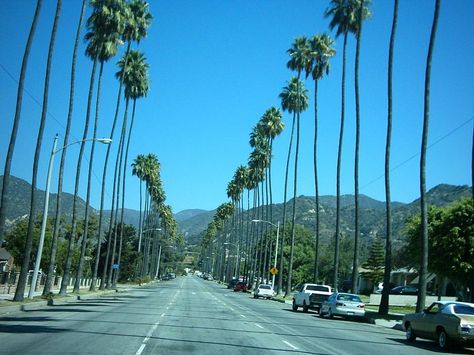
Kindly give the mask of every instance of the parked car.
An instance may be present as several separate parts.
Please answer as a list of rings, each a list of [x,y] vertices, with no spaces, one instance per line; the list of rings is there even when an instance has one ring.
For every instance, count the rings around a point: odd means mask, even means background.
[[[227,288],[229,289],[233,289],[234,287],[239,281],[238,279],[233,279],[228,283]]]
[[[254,291],[254,298],[258,298],[260,297],[268,299],[271,299],[276,294],[272,288],[271,285],[264,284],[260,284]]]
[[[340,293],[336,292],[331,295],[327,300],[322,303],[319,313],[319,316],[322,317],[326,316],[331,319],[333,316],[354,317],[365,317],[365,305],[362,301],[359,296],[355,294],[345,293]]]
[[[236,283],[233,290],[237,292],[237,291],[241,291],[243,292],[247,291],[247,287],[246,283],[240,281]]]
[[[467,346],[474,346],[474,304],[470,303],[447,301],[438,301],[433,303],[421,313],[414,313],[405,315],[403,319],[403,326],[406,332],[406,341],[413,342],[417,337],[435,340],[441,349],[446,349],[453,343],[460,343]]]
[[[297,291],[293,294],[292,307],[292,311],[297,311],[298,307],[302,307],[304,312],[308,312],[309,309],[319,310],[323,302],[328,299],[332,292],[331,286],[326,285],[314,284],[310,283],[306,283],[296,287]]]
[[[390,294],[394,294],[413,295],[417,295],[418,293],[418,288],[417,288],[413,286],[398,286],[391,289]]]

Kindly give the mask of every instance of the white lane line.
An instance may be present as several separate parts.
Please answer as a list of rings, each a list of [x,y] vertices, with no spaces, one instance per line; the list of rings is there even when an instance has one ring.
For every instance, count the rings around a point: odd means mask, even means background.
[[[256,324],[254,325],[262,329],[263,329],[265,328],[257,323],[253,323]]]
[[[298,348],[287,341],[283,340],[282,340],[284,343],[295,350],[299,349]]]
[[[145,348],[146,346],[146,344],[142,344],[141,346],[136,353],[136,355],[141,355],[141,354]]]
[[[242,314],[240,316],[244,318],[246,318],[246,316]]]

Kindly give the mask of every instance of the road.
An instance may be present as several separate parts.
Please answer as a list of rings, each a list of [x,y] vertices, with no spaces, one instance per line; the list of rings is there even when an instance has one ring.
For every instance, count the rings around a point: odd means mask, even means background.
[[[291,312],[291,305],[261,299],[255,300],[250,294],[233,292],[214,282],[206,281],[194,276],[184,276],[170,281],[157,283],[93,300],[86,300],[17,313],[0,317],[0,354],[181,354],[185,353],[208,354],[259,354],[276,353],[317,354],[432,354],[439,353],[434,343],[420,340],[413,345],[406,344],[403,332],[366,323],[336,319],[320,319],[316,313]],[[462,353],[473,353],[468,350],[458,349]]]

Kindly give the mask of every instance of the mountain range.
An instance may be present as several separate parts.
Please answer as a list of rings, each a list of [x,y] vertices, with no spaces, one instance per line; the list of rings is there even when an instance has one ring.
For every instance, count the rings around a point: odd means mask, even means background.
[[[359,195],[360,221],[361,236],[379,235],[383,236],[385,232],[385,202],[376,200],[364,195]],[[215,211],[210,211],[199,209],[187,209],[179,212],[174,215],[181,232],[191,245],[199,242],[201,232],[205,230],[208,224],[213,218]],[[7,226],[12,226],[15,221],[28,215],[31,191],[31,185],[24,180],[11,176],[9,193],[7,197],[9,207],[6,214]],[[441,184],[429,190],[427,194],[428,204],[436,206],[444,206],[453,202],[464,196],[472,196],[472,188],[466,185],[460,186]],[[329,238],[334,232],[336,209],[336,196],[325,195],[320,197],[319,209],[320,213],[320,230],[322,238]],[[393,233],[395,240],[403,237],[403,228],[408,217],[419,212],[419,199],[409,203],[392,202]],[[314,229],[316,211],[315,210],[315,196],[298,196],[297,200],[296,223],[301,224],[310,229]],[[341,200],[341,230],[349,233],[353,230],[354,222],[354,195],[342,195]],[[72,217],[73,195],[68,193],[62,193],[62,211],[67,221]],[[139,211],[128,209],[124,209],[124,221],[137,227],[139,222]],[[283,204],[273,204],[273,221],[282,220]],[[42,210],[45,193],[41,190],[36,190],[37,196],[38,211]],[[49,215],[53,216],[55,212],[55,206],[56,194],[50,194]],[[78,198],[79,219],[84,216],[85,204],[84,199]],[[250,213],[252,219],[254,211],[251,209],[243,213]],[[292,206],[293,200],[289,200],[287,210]],[[107,221],[111,211],[106,211]],[[0,175],[0,188],[3,179]],[[91,208],[94,214],[98,212]]]

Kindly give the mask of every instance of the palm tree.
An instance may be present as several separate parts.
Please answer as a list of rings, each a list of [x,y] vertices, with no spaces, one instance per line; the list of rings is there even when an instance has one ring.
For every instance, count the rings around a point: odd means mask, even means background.
[[[93,9],[95,10],[87,22],[87,26],[89,31],[85,36],[86,41],[90,41],[85,52],[91,59],[100,61],[100,67],[97,87],[96,102],[96,108],[92,141],[89,163],[86,198],[84,228],[84,233],[82,237],[81,251],[75,279],[74,292],[79,292],[82,275],[82,271],[88,238],[90,191],[93,164],[95,148],[95,140],[97,136],[97,131],[100,103],[101,84],[104,64],[117,54],[118,48],[121,43],[121,33],[124,21],[124,15],[125,11],[123,3],[119,2],[115,2],[106,12],[103,7]],[[101,2],[97,1],[94,5],[101,5]]]
[[[127,54],[130,50],[132,41],[138,42],[147,35],[147,29],[150,24],[152,17],[148,10],[148,3],[141,0],[132,0],[132,2],[128,4],[128,11],[126,13],[127,19],[122,36],[123,40],[127,42],[127,48],[125,58],[127,58]],[[101,197],[99,216],[99,223],[97,235],[98,245],[96,252],[96,264],[94,267],[93,282],[97,276],[98,260],[100,257],[100,250],[102,231],[102,225],[107,171],[110,154],[111,145],[108,145],[104,165],[102,178]],[[113,139],[119,111],[122,95],[123,77],[121,77],[118,92],[115,112],[111,132],[109,136],[112,140]],[[111,218],[109,230],[113,224],[114,199],[115,191],[115,186],[114,184],[113,193]],[[105,287],[105,276],[102,277],[101,288]],[[108,260],[107,260],[105,264],[104,275],[107,271]],[[108,242],[108,251],[110,245]],[[108,258],[108,252],[106,257]]]
[[[145,175],[144,168],[144,164],[145,156],[141,154],[139,154],[134,160],[132,164],[132,175],[134,175],[138,177],[140,182],[140,197],[139,220],[139,231],[138,229],[139,239],[138,252],[142,251],[141,250],[142,225],[142,206],[143,208],[142,199],[143,193],[142,188],[143,182]]]
[[[146,96],[149,88],[148,69],[148,65],[143,54],[137,51],[131,51],[128,53],[129,59],[121,59],[118,64],[120,68],[120,71],[116,73],[116,77],[122,77],[122,71],[126,71],[124,78],[126,105],[126,112],[128,108],[130,99],[134,100],[133,101],[132,117],[129,129],[127,144],[125,150],[125,156],[123,166],[124,167],[123,174],[122,196],[121,217],[120,223],[122,227],[120,230],[120,235],[118,259],[118,264],[120,265],[123,234],[123,223],[124,213],[126,172],[129,148],[135,117],[136,103],[137,99]]]
[[[430,93],[431,65],[436,36],[440,7],[440,0],[435,0],[435,9],[428,50],[425,77],[424,102],[424,113],[422,139],[420,162],[420,194],[421,216],[421,262],[419,274],[419,291],[417,299],[416,311],[421,312],[424,308],[425,304],[428,267],[428,216],[426,194],[426,153],[428,137],[429,119]]]
[[[297,184],[298,162],[299,144],[300,122],[300,113],[306,110],[308,106],[308,92],[301,81],[297,78],[293,77],[280,95],[282,102],[283,109],[296,114],[296,140],[295,151],[294,174],[293,199],[292,212],[292,225],[289,264],[287,284],[286,294],[291,291],[292,272],[294,252],[296,217],[296,204]]]
[[[49,83],[51,68],[54,46],[58,23],[62,5],[62,0],[58,0],[50,40],[46,68],[43,98],[42,111],[38,133],[33,164],[33,171],[31,191],[30,208],[29,219],[23,259],[17,287],[15,292],[14,301],[23,301],[30,261],[30,256],[32,248],[33,234],[37,208],[36,205],[36,196],[35,192],[37,184],[37,177],[39,161],[47,112],[49,88]],[[30,287],[34,287],[37,285],[33,285]]]
[[[354,165],[355,207],[355,226],[354,251],[352,273],[352,291],[357,292],[358,269],[359,265],[359,238],[360,234],[359,229],[359,167],[360,126],[360,114],[359,91],[359,64],[362,23],[364,19],[370,16],[370,12],[364,5],[364,0],[353,0],[353,11],[356,16],[354,28],[352,30],[356,37],[355,73],[355,96],[356,118],[356,131],[355,152]]]
[[[388,315],[389,305],[389,288],[392,265],[392,253],[391,249],[392,239],[392,228],[391,205],[390,176],[390,155],[391,143],[392,121],[392,86],[393,52],[394,48],[398,14],[398,0],[394,0],[394,8],[392,25],[389,48],[388,71],[388,104],[387,131],[385,157],[385,181],[386,203],[386,233],[385,254],[384,283],[379,310],[379,314],[384,315]]]
[[[325,75],[323,74],[329,75],[330,66],[329,59],[335,55],[334,42],[332,38],[326,34],[321,34],[312,37],[309,42],[311,50],[310,55],[311,60],[309,65],[305,68],[307,77],[311,74],[315,84],[314,94],[315,126],[314,135],[313,158],[315,189],[315,208],[316,214],[315,237],[315,249],[314,272],[313,278],[314,282],[318,282],[319,274],[319,229],[320,225],[319,214],[319,192],[318,185],[317,162],[317,148],[318,126],[318,112],[317,108],[318,98],[318,81]]]
[[[56,210],[54,222],[53,236],[51,242],[50,261],[47,273],[45,284],[43,291],[43,296],[50,294],[55,275],[56,257],[60,226],[60,218],[62,206],[61,203],[61,198],[65,164],[67,149],[63,149],[61,153],[58,181],[58,190],[56,202]],[[80,36],[86,5],[86,0],[83,0],[75,38],[73,53],[72,57],[70,89],[69,102],[69,106],[66,127],[63,143],[63,147],[67,146],[69,141],[69,137],[72,120],[74,99],[75,83],[75,77],[78,47]]]
[[[35,32],[42,4],[42,0],[38,0],[30,29],[23,56],[17,92],[17,97],[15,114],[7,153],[5,161],[4,171],[2,183],[2,189],[0,205],[0,247],[2,246],[5,235],[5,223],[7,206],[6,197],[8,192],[12,160],[21,116],[24,81],[28,64],[29,55]]]
[[[326,10],[325,15],[327,17],[332,16],[329,26],[331,30],[337,27],[336,36],[344,35],[343,54],[343,64],[341,90],[341,111],[339,140],[337,162],[336,191],[336,221],[335,242],[334,263],[333,270],[334,274],[333,279],[333,286],[337,291],[338,287],[339,248],[340,234],[340,175],[342,156],[342,149],[344,128],[345,108],[345,86],[346,64],[346,50],[348,33],[354,29],[355,16],[353,9],[350,5],[353,0],[331,0],[331,6]]]

